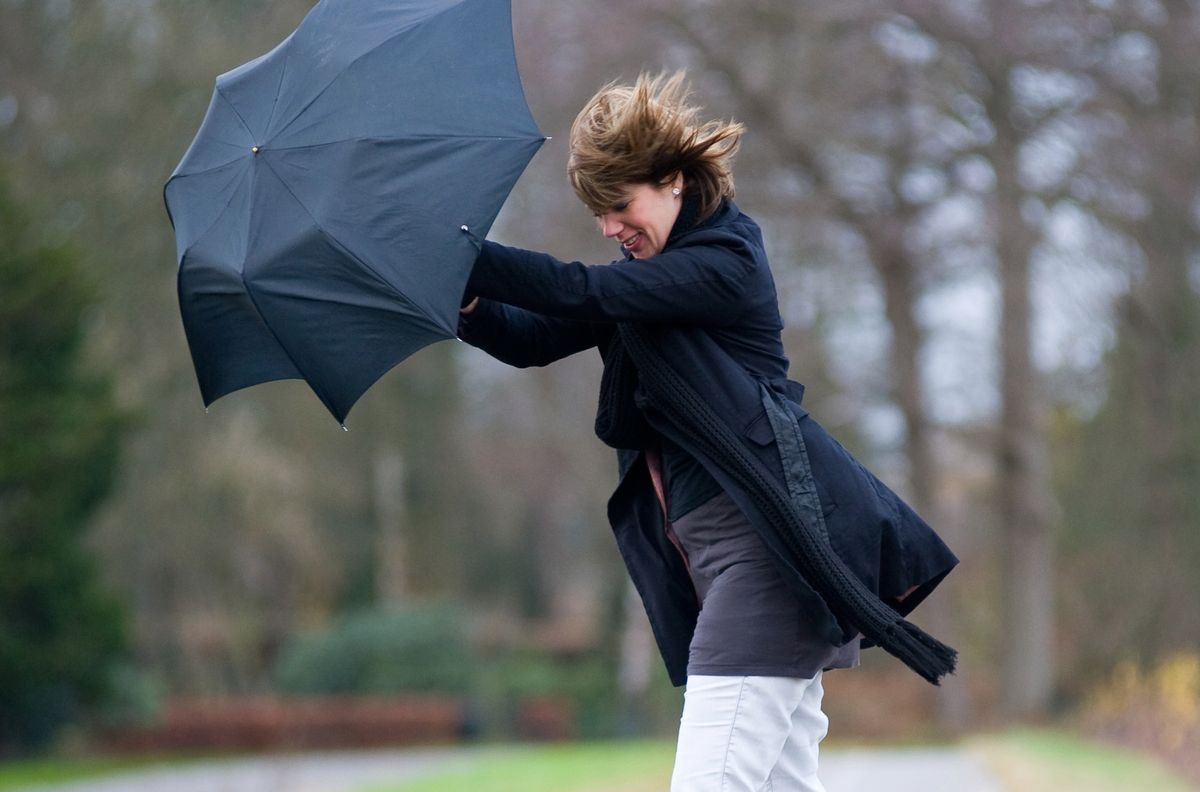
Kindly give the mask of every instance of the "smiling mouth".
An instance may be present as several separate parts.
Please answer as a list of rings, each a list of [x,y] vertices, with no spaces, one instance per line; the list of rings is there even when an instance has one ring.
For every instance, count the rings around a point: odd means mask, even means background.
[[[625,240],[621,241],[621,245],[627,250],[631,249],[637,242],[641,237],[640,232],[633,235]]]

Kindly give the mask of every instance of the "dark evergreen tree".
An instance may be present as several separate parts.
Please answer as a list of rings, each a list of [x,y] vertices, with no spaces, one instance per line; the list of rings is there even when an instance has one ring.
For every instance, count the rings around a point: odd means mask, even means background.
[[[121,420],[107,378],[88,370],[83,359],[83,317],[92,295],[80,260],[66,246],[46,244],[0,183],[0,654],[0,754],[45,745],[64,724],[103,698],[112,665],[124,646],[123,613],[115,600],[103,593],[83,539],[88,518],[110,488],[117,461]]]

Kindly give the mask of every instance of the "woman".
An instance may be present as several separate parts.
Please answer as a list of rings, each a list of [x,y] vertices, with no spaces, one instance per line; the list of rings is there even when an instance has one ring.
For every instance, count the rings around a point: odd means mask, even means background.
[[[758,226],[735,206],[731,162],[743,131],[740,124],[698,120],[679,75],[639,78],[634,86],[608,85],[589,101],[571,127],[568,174],[576,194],[594,212],[601,232],[621,245],[624,258],[602,267],[562,262],[540,253],[484,242],[466,292],[460,336],[514,366],[544,365],[585,349],[598,348],[605,365],[596,434],[619,451],[620,482],[609,503],[610,523],[674,684],[687,684],[671,790],[819,790],[816,749],[828,726],[821,708],[823,670],[856,665],[862,636],[883,646],[933,682],[953,668],[954,653],[901,619],[941,581],[957,560],[924,522],[821,429],[799,405],[803,387],[788,381],[776,293]]]

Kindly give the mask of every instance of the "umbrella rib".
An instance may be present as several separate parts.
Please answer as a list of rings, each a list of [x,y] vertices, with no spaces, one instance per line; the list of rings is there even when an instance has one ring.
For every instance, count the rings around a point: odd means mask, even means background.
[[[279,103],[280,89],[290,64],[291,54],[291,48],[289,45],[284,51],[284,62],[280,72],[279,79],[274,94],[271,111],[265,130],[269,131],[274,120]],[[288,42],[293,40],[290,36]]]
[[[284,355],[304,381],[312,387],[312,382],[306,369],[298,361],[271,325],[263,311],[253,290],[245,278],[244,266],[241,275],[244,293],[248,297],[259,320]],[[318,391],[318,397],[325,403],[325,400]],[[281,377],[277,379],[287,379],[291,377]]]
[[[353,142],[385,142],[435,140],[476,140],[499,141],[522,141],[545,140],[543,136],[510,136],[488,135],[452,134],[420,134],[385,137],[361,137],[286,146],[272,147],[271,151],[290,151],[316,148]]]
[[[332,234],[325,229],[301,199],[296,195],[291,186],[267,161],[266,163],[276,177],[296,202],[310,218],[315,228],[319,230],[322,235],[356,263],[372,274],[393,296],[401,300],[406,300],[418,310],[425,318],[436,326],[440,326],[437,320],[415,303],[409,300],[393,286],[373,267],[359,257]]]
[[[350,138],[312,143],[273,147],[266,150],[279,152],[309,149],[354,142],[382,142],[456,139],[461,140],[520,141],[546,140],[545,136],[513,136],[450,134],[427,134],[425,135],[407,135],[388,137],[370,137]],[[208,174],[226,167],[245,159],[250,155],[240,154],[235,158],[204,169],[180,172],[173,175],[172,179]]]
[[[299,363],[268,321],[253,291],[245,280],[245,273],[243,268],[242,279],[245,294],[249,299],[262,325],[267,331],[278,347],[303,380],[313,387],[311,378],[305,368]],[[326,406],[330,406],[318,391],[318,396]],[[292,377],[276,377],[276,380],[291,379]]]
[[[236,106],[223,91],[220,86],[217,86],[215,91],[230,108],[249,136],[254,139],[254,134],[250,127]]]

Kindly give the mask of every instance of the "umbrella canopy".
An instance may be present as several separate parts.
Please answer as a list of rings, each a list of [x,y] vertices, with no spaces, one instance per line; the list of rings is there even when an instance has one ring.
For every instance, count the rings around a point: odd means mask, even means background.
[[[205,406],[233,390],[276,379],[304,378],[339,422],[365,390],[398,362],[430,342],[455,337],[460,299],[477,253],[506,196],[544,139],[526,106],[515,59],[509,0],[321,0],[292,34],[271,52],[219,77],[199,132],[165,187],[165,201],[177,238],[179,306]]]

